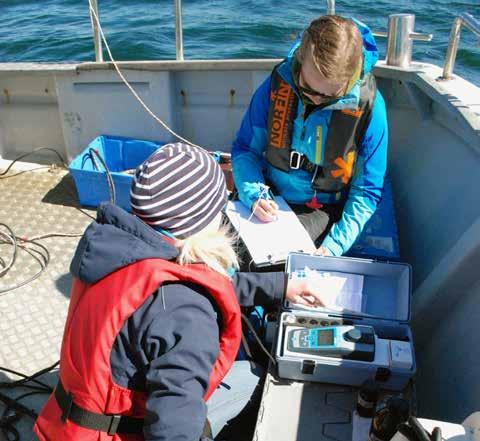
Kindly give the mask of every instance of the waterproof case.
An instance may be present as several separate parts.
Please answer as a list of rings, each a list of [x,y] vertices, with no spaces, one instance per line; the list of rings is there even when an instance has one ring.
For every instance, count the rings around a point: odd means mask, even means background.
[[[415,373],[416,366],[412,333],[409,326],[411,301],[411,267],[407,264],[375,261],[371,260],[345,257],[324,257],[298,253],[292,253],[287,257],[286,270],[290,278],[301,276],[302,271],[315,271],[315,275],[326,277],[336,283],[340,281],[345,289],[347,309],[342,309],[334,305],[329,307],[311,308],[284,303],[278,322],[277,337],[275,352],[279,378],[321,382],[354,386],[361,386],[365,380],[371,378],[382,384],[383,389],[402,390]],[[374,353],[369,360],[348,359],[310,353],[295,353],[289,350],[286,339],[295,328],[309,329],[340,326],[342,330],[352,326],[359,329],[374,328]]]

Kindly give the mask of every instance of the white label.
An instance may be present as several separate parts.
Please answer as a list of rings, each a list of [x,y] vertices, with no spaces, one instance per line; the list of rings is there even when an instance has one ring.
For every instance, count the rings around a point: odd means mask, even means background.
[[[365,242],[370,246],[374,248],[378,249],[391,253],[393,252],[393,241],[391,237],[371,236],[366,236],[365,238]]]
[[[411,346],[409,342],[400,341],[394,340],[390,340],[390,346],[391,364],[393,368],[411,369],[413,363],[413,359]]]

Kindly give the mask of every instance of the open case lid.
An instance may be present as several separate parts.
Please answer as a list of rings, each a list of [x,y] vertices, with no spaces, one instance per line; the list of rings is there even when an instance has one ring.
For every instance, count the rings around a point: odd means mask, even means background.
[[[337,305],[329,308],[323,307],[310,308],[286,303],[285,307],[289,309],[316,311],[348,316],[391,321],[398,323],[408,323],[411,315],[411,266],[405,263],[376,261],[365,259],[342,257],[325,257],[299,253],[290,253],[287,258],[286,270],[290,278],[297,277],[324,277],[331,281],[332,290],[339,293]],[[342,302],[351,302],[352,308],[342,309],[338,304],[346,305]],[[313,274],[308,273],[313,270]]]

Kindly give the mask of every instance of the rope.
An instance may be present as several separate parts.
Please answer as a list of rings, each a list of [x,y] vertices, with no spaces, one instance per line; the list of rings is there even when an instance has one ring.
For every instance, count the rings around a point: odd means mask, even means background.
[[[135,90],[130,84],[121,71],[117,63],[114,59],[100,23],[100,21],[95,10],[92,5],[91,0],[88,0],[91,14],[95,21],[97,25],[106,48],[108,55],[118,74],[124,83],[134,96],[140,104],[152,118],[156,120],[162,127],[179,140],[184,142],[190,145],[200,149],[208,153],[206,149],[184,138],[175,132],[161,119],[155,114],[141,98]]]

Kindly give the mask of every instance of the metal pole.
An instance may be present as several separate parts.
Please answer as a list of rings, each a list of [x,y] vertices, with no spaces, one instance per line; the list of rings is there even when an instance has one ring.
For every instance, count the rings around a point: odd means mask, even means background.
[[[175,0],[175,13],[176,21],[175,19],[176,31],[176,60],[184,60],[183,47],[183,36],[182,21],[181,0]]]
[[[388,32],[387,51],[386,64],[389,65],[405,68],[410,66],[412,55],[412,40],[410,36],[413,32],[415,21],[415,15],[411,14],[393,14],[389,16],[388,25]]]
[[[103,58],[102,43],[101,36],[98,27],[97,22],[89,6],[90,17],[92,25],[94,45],[95,47],[95,56],[96,62],[104,62]],[[98,9],[97,0],[90,0],[93,8],[97,17],[99,18],[99,14]]]
[[[480,22],[471,15],[467,13],[464,13],[455,18],[452,27],[448,46],[445,61],[443,73],[441,79],[446,80],[450,79],[452,75],[457,53],[462,24],[471,31],[478,37],[480,37]]]
[[[452,26],[446,57],[445,61],[443,74],[442,78],[447,79],[451,77],[453,70],[454,63],[456,58],[457,51],[460,37],[462,21],[460,17],[456,17]]]
[[[335,13],[335,0],[327,0],[327,15],[334,15]]]
[[[480,38],[480,21],[468,13],[463,13],[459,16],[462,18],[462,24],[472,32],[478,37]]]

